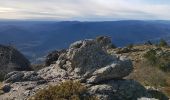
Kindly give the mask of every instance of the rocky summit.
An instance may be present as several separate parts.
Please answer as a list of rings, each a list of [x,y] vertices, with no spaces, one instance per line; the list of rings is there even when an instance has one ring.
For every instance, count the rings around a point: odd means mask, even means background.
[[[100,100],[155,100],[147,89],[137,82],[133,80],[123,79],[127,76],[133,71],[133,66],[131,60],[125,57],[114,54],[108,54],[106,48],[110,47],[111,41],[109,37],[103,37],[95,39],[88,39],[75,42],[64,52],[60,53],[59,57],[58,57],[57,61],[49,66],[42,69],[36,72],[32,71],[18,71],[12,72],[6,75],[3,87],[5,91],[4,95],[0,95],[0,100],[27,100],[30,96],[34,95],[37,91],[45,88],[50,85],[54,85],[58,84],[67,80],[78,80],[87,86],[89,94],[96,96]]]

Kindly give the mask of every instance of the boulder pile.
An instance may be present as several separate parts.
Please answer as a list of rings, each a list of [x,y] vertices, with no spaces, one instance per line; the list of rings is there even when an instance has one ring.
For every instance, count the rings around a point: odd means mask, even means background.
[[[7,92],[2,95],[0,95],[0,99],[6,100],[7,99],[22,100],[26,99],[32,95],[34,95],[37,91],[46,87],[50,84],[51,85],[55,85],[66,80],[78,80],[83,83],[88,87],[89,94],[97,96],[101,100],[135,100],[139,99],[144,100],[143,98],[151,98],[151,96],[147,90],[142,85],[137,82],[133,80],[127,80],[123,78],[127,76],[133,71],[133,66],[131,60],[127,58],[122,56],[118,56],[115,54],[109,55],[106,50],[106,47],[110,46],[110,42],[106,42],[111,40],[107,37],[103,37],[103,42],[96,39],[88,39],[76,42],[70,45],[69,49],[64,52],[60,54],[56,62],[48,67],[42,69],[37,72],[32,71],[22,72],[24,71],[13,72],[8,74],[4,83],[10,87],[10,91]],[[105,48],[102,43],[105,43]]]

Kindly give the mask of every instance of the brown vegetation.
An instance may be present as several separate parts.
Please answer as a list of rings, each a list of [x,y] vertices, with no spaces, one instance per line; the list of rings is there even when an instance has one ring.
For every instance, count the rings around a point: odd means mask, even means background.
[[[87,92],[87,88],[79,82],[69,81],[65,81],[67,82],[62,83],[59,85],[54,86],[50,86],[46,89],[41,90],[34,96],[29,99],[31,100],[97,100],[97,98],[92,96],[89,96]]]
[[[170,47],[161,45],[163,46],[147,45],[136,45],[132,47],[134,48],[132,49],[136,49],[134,50],[136,51],[132,50],[129,52],[118,54],[121,55],[126,56],[132,60],[133,61],[134,69],[133,73],[128,76],[127,78],[133,79],[137,81],[146,86],[149,86],[154,87],[161,90],[164,93],[169,96],[170,96],[170,69],[169,71],[170,65]],[[119,49],[111,49],[113,50],[109,50],[109,51],[111,54],[117,52],[119,52]],[[163,44],[165,43],[160,43]]]

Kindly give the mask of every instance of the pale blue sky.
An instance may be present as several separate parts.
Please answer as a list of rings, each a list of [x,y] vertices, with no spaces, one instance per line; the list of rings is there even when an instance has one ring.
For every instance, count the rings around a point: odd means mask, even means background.
[[[114,20],[127,20],[131,19],[138,20],[170,20],[170,0],[0,0],[0,19],[14,19],[23,20],[27,19],[36,20],[74,20],[89,21]]]

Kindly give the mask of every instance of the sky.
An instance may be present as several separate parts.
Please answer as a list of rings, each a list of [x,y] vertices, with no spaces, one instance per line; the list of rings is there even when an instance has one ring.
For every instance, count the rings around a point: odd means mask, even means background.
[[[18,20],[69,20],[90,21],[100,21],[121,20],[170,20],[170,0],[0,0],[0,19],[3,20],[13,19]]]

